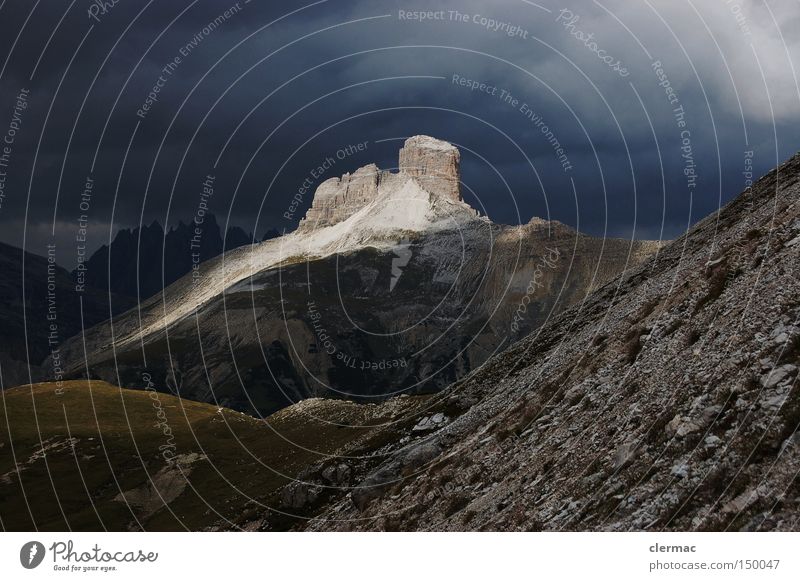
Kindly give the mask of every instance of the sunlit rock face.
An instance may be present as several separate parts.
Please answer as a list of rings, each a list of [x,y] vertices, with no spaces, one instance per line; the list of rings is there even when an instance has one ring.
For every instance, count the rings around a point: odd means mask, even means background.
[[[435,198],[442,197],[454,201],[461,201],[460,184],[460,154],[458,149],[447,142],[426,136],[416,136],[408,139],[399,153],[399,173],[379,169],[375,164],[370,164],[339,178],[332,178],[320,184],[315,193],[313,202],[300,226],[300,230],[305,231],[331,226],[344,221],[377,200],[389,198],[412,177],[418,186]]]
[[[400,173],[415,177],[420,183],[424,189],[436,195],[440,195],[457,201],[461,201],[460,184],[460,154],[458,149],[449,143],[426,136],[415,136],[407,140],[404,146],[400,151],[399,165]]]
[[[330,226],[345,220],[377,198],[380,171],[374,163],[356,170],[353,174],[348,173],[339,178],[331,178],[320,184],[315,193],[313,203],[301,224],[301,229],[311,229]]]

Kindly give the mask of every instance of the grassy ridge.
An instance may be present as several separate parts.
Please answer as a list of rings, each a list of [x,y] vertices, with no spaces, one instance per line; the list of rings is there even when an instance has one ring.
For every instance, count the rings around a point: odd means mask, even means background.
[[[345,454],[387,434],[389,417],[381,417],[380,406],[328,400],[304,402],[261,420],[227,409],[149,391],[123,389],[100,381],[67,381],[61,394],[51,382],[0,391],[0,517],[4,530],[126,530],[197,530],[212,527],[235,527],[277,506],[278,493],[302,468],[335,453]],[[424,402],[424,398],[405,398],[409,412]]]

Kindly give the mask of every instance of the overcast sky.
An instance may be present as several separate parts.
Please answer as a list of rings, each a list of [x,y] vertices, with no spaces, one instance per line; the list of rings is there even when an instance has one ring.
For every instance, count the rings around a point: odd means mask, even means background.
[[[0,240],[40,254],[56,239],[59,263],[73,265],[80,215],[87,216],[89,245],[96,248],[121,228],[153,220],[170,225],[195,216],[207,176],[215,176],[210,208],[220,219],[261,235],[269,228],[293,229],[313,196],[307,192],[293,220],[283,216],[304,180],[329,156],[335,159],[314,184],[375,161],[381,168],[395,168],[402,138],[423,133],[453,142],[462,149],[463,179],[468,201],[498,222],[517,224],[535,216],[556,219],[595,235],[673,238],[743,190],[750,162],[757,177],[800,149],[800,3],[796,0],[614,0],[535,3],[523,0],[405,2],[393,0],[296,2],[205,0],[123,0],[104,10],[89,0],[5,0],[0,13],[0,137],[14,132],[0,197]],[[440,11],[419,22],[412,13],[422,10]],[[454,81],[454,74],[479,86],[477,91]],[[344,149],[359,142],[367,145],[352,156]],[[93,185],[90,199],[81,200],[89,177]],[[29,90],[24,111],[16,96]],[[150,92],[159,91],[145,112]]]

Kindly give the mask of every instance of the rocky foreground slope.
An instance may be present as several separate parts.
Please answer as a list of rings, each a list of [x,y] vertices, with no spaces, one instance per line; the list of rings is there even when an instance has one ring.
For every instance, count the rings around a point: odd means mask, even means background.
[[[306,468],[285,495],[296,514],[312,520],[297,520],[296,528],[318,530],[792,530],[800,529],[800,397],[797,380],[800,351],[800,205],[800,156],[796,156],[755,184],[716,215],[710,216],[633,272],[610,283],[441,394],[431,408],[439,410],[401,438],[375,450],[376,460],[366,464],[340,459],[354,482],[320,504],[309,501],[325,483],[315,466]],[[275,528],[268,513],[255,524],[265,529]]]
[[[236,250],[210,261],[127,314],[97,326],[63,345],[60,354],[72,378],[88,375],[128,387],[141,387],[143,373],[148,373],[160,389],[262,416],[308,397],[332,397],[374,401],[395,393],[432,393],[460,378],[564,308],[583,300],[588,292],[649,257],[659,246],[654,242],[590,238],[560,223],[534,219],[528,224],[513,227],[494,224],[463,201],[460,191],[459,150],[450,144],[424,135],[408,139],[399,154],[399,172],[383,171],[372,165],[320,184],[308,213],[295,233]]]

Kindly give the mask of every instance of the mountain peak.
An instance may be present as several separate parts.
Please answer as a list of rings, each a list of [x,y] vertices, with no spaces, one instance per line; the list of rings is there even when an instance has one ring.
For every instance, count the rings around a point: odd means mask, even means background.
[[[419,135],[407,139],[399,154],[399,173],[415,177],[422,187],[433,194],[442,195],[457,201],[461,201],[460,184],[460,153],[458,149],[448,142],[436,139],[429,136]]]
[[[331,178],[320,184],[315,193],[311,207],[300,224],[300,230],[316,229],[335,225],[346,220],[364,208],[380,199],[388,198],[390,194],[402,188],[412,178],[418,187],[431,195],[431,203],[440,198],[464,204],[460,189],[460,151],[448,142],[424,135],[409,137],[399,152],[398,173],[380,169],[373,163],[338,178]]]

